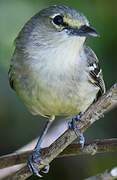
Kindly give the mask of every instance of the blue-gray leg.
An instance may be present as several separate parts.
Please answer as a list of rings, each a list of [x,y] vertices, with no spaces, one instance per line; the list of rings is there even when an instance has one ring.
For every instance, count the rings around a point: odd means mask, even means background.
[[[73,117],[71,122],[69,124],[69,128],[74,130],[74,131],[79,138],[79,142],[81,146],[82,149],[84,147],[85,139],[83,135],[83,133],[81,133],[76,124],[76,122],[80,121],[82,114],[83,113],[79,113],[79,114]]]
[[[51,124],[54,119],[53,117],[52,119],[51,119],[47,122],[41,135],[39,138],[37,143],[33,151],[28,160],[28,166],[31,172],[36,175],[40,177],[42,177],[42,174],[41,176],[38,166],[39,168],[39,164],[44,164],[44,169],[45,170],[43,170],[40,172],[47,173],[48,173],[49,169],[49,164],[45,164],[43,163],[43,159],[42,161],[40,153],[41,147],[41,143],[42,143],[45,136]]]

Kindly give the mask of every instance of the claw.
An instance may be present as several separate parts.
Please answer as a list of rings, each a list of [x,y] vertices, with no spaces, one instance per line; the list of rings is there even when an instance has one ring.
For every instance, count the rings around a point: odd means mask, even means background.
[[[80,133],[79,140],[80,138],[79,142],[81,146],[81,150],[82,149],[84,148],[85,140],[85,136],[84,138],[83,133]]]
[[[81,111],[80,113],[73,118],[75,121],[80,121],[83,114]]]
[[[30,170],[35,175],[39,177],[42,177],[42,175],[40,174],[40,171],[39,171],[38,166],[40,162],[39,162],[40,160],[38,159],[39,160],[38,162],[35,161],[33,154],[29,157],[29,160],[28,160],[28,166]],[[34,152],[33,152],[34,153]]]
[[[49,164],[47,165],[43,168],[42,172],[46,174],[49,172],[49,168],[50,168]]]
[[[76,134],[79,138],[79,142],[81,146],[82,149],[84,147],[85,139],[83,135],[78,128],[76,124],[76,122],[80,121],[81,117],[83,113],[80,112],[79,114],[74,117],[73,117],[72,121],[68,123],[70,129],[73,129]]]
[[[39,173],[43,172],[44,173],[48,173],[49,169],[49,165],[48,164],[44,164],[44,168],[43,169],[45,170],[39,170],[39,164],[43,164],[40,154],[40,152],[35,150],[34,150],[31,156],[30,156],[27,164],[31,172],[35,175],[39,177],[44,177]]]

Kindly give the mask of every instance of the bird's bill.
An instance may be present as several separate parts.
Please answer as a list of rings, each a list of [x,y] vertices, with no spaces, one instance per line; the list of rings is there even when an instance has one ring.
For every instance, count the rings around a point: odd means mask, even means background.
[[[70,27],[67,29],[70,35],[81,36],[87,37],[90,36],[95,37],[99,37],[99,35],[96,30],[92,27],[84,25],[85,26],[81,26],[78,30],[78,28],[72,28]]]

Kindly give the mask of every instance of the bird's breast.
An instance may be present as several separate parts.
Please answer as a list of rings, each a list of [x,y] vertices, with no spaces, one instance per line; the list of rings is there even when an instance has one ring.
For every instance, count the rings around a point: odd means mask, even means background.
[[[85,110],[93,101],[95,97],[96,91],[94,91],[92,87],[91,88],[87,80],[87,75],[85,72],[85,62],[80,68],[78,63],[81,61],[78,58],[80,58],[80,56],[77,57],[77,59],[71,60],[72,62],[70,66],[69,63],[69,58],[67,63],[65,65],[65,58],[64,60],[62,56],[58,65],[57,61],[52,61],[48,60],[47,62],[43,61],[43,66],[41,62],[40,67],[36,65],[35,72],[33,68],[33,82],[35,82],[32,88],[30,97],[32,101],[30,108],[35,114],[48,115],[61,115],[68,116],[73,115]],[[82,74],[82,79],[81,81],[80,74],[81,72]],[[57,60],[58,56],[56,59]]]
[[[41,52],[35,51],[35,57],[39,59],[33,60],[28,64],[29,68],[26,72],[23,70],[24,66],[21,66],[21,71],[17,81],[17,92],[27,106],[33,114],[39,114],[44,116],[49,115],[61,115],[68,116],[73,115],[85,110],[93,101],[96,95],[97,91],[88,83],[86,71],[86,63],[85,56],[81,58],[81,57],[78,45],[76,41],[70,43],[65,46],[65,44],[59,47],[51,49],[51,51],[48,49]]]

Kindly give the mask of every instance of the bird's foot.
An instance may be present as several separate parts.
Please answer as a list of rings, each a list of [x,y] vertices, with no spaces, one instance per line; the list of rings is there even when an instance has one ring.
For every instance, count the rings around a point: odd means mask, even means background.
[[[48,163],[43,161],[41,158],[40,152],[37,150],[33,150],[32,154],[31,155],[28,160],[28,164],[27,164],[31,172],[35,175],[39,177],[42,177],[41,173],[48,173],[49,171],[49,164]],[[43,165],[45,167],[43,169],[39,170],[39,165]]]
[[[82,148],[84,147],[85,139],[83,135],[83,132],[82,134],[78,128],[77,124],[78,120],[79,122],[83,113],[79,113],[79,114],[73,117],[71,122],[69,124],[69,128],[74,130],[75,134],[78,136],[80,145],[81,145],[81,149]]]

